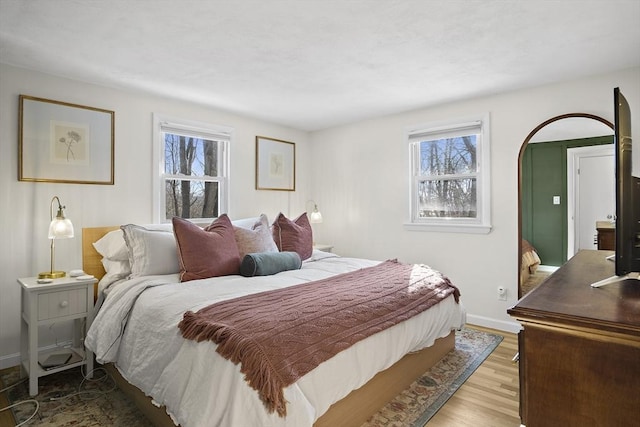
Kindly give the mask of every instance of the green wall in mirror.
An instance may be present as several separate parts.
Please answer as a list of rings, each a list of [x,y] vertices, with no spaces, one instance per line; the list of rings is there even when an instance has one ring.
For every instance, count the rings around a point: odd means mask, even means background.
[[[531,143],[527,146],[522,157],[522,237],[530,242],[536,249],[543,265],[554,266],[560,266],[567,261],[568,230],[567,211],[567,150],[573,148],[614,143],[612,135],[598,137],[577,139],[572,140]],[[554,204],[552,199],[558,195],[560,204]]]

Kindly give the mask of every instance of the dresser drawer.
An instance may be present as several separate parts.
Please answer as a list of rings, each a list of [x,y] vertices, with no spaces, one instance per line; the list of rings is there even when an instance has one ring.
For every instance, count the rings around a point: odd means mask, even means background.
[[[62,291],[43,293],[38,294],[38,321],[84,313],[87,313],[87,287],[81,288]]]

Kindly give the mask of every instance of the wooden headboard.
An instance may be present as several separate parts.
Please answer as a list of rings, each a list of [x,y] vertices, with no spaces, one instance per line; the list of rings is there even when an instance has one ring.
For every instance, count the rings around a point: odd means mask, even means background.
[[[82,267],[84,272],[93,276],[100,280],[104,275],[106,273],[101,262],[102,256],[97,252],[93,246],[93,244],[107,233],[119,228],[119,226],[108,226],[104,227],[82,228]]]

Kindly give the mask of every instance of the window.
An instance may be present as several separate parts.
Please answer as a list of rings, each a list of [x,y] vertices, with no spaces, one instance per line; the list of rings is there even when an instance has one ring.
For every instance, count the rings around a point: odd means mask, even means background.
[[[487,115],[482,118],[416,127],[407,132],[410,154],[411,183],[410,218],[409,229],[486,233],[490,231],[489,119]]]
[[[175,216],[204,222],[209,221],[228,211],[229,190],[228,179],[228,153],[232,132],[231,128],[168,118],[154,115],[154,137],[156,142],[154,156],[157,180],[154,189],[154,198],[156,222],[168,222]]]

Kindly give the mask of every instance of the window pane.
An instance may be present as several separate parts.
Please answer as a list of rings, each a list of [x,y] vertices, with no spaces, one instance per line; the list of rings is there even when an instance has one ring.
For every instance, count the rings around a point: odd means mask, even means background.
[[[176,134],[164,133],[165,151],[165,173],[175,175],[180,174],[190,176],[218,176],[218,141],[207,140]]]
[[[469,178],[467,179],[439,180],[432,180],[420,181],[418,184],[418,218],[431,218],[438,217],[461,218],[477,218],[477,213],[476,178]]]
[[[166,220],[176,216],[184,218],[218,218],[219,182],[213,182],[182,180],[166,180]]]
[[[477,146],[477,134],[465,136],[426,141],[420,142],[420,175],[437,175],[460,174],[477,173],[477,162],[476,158]]]

